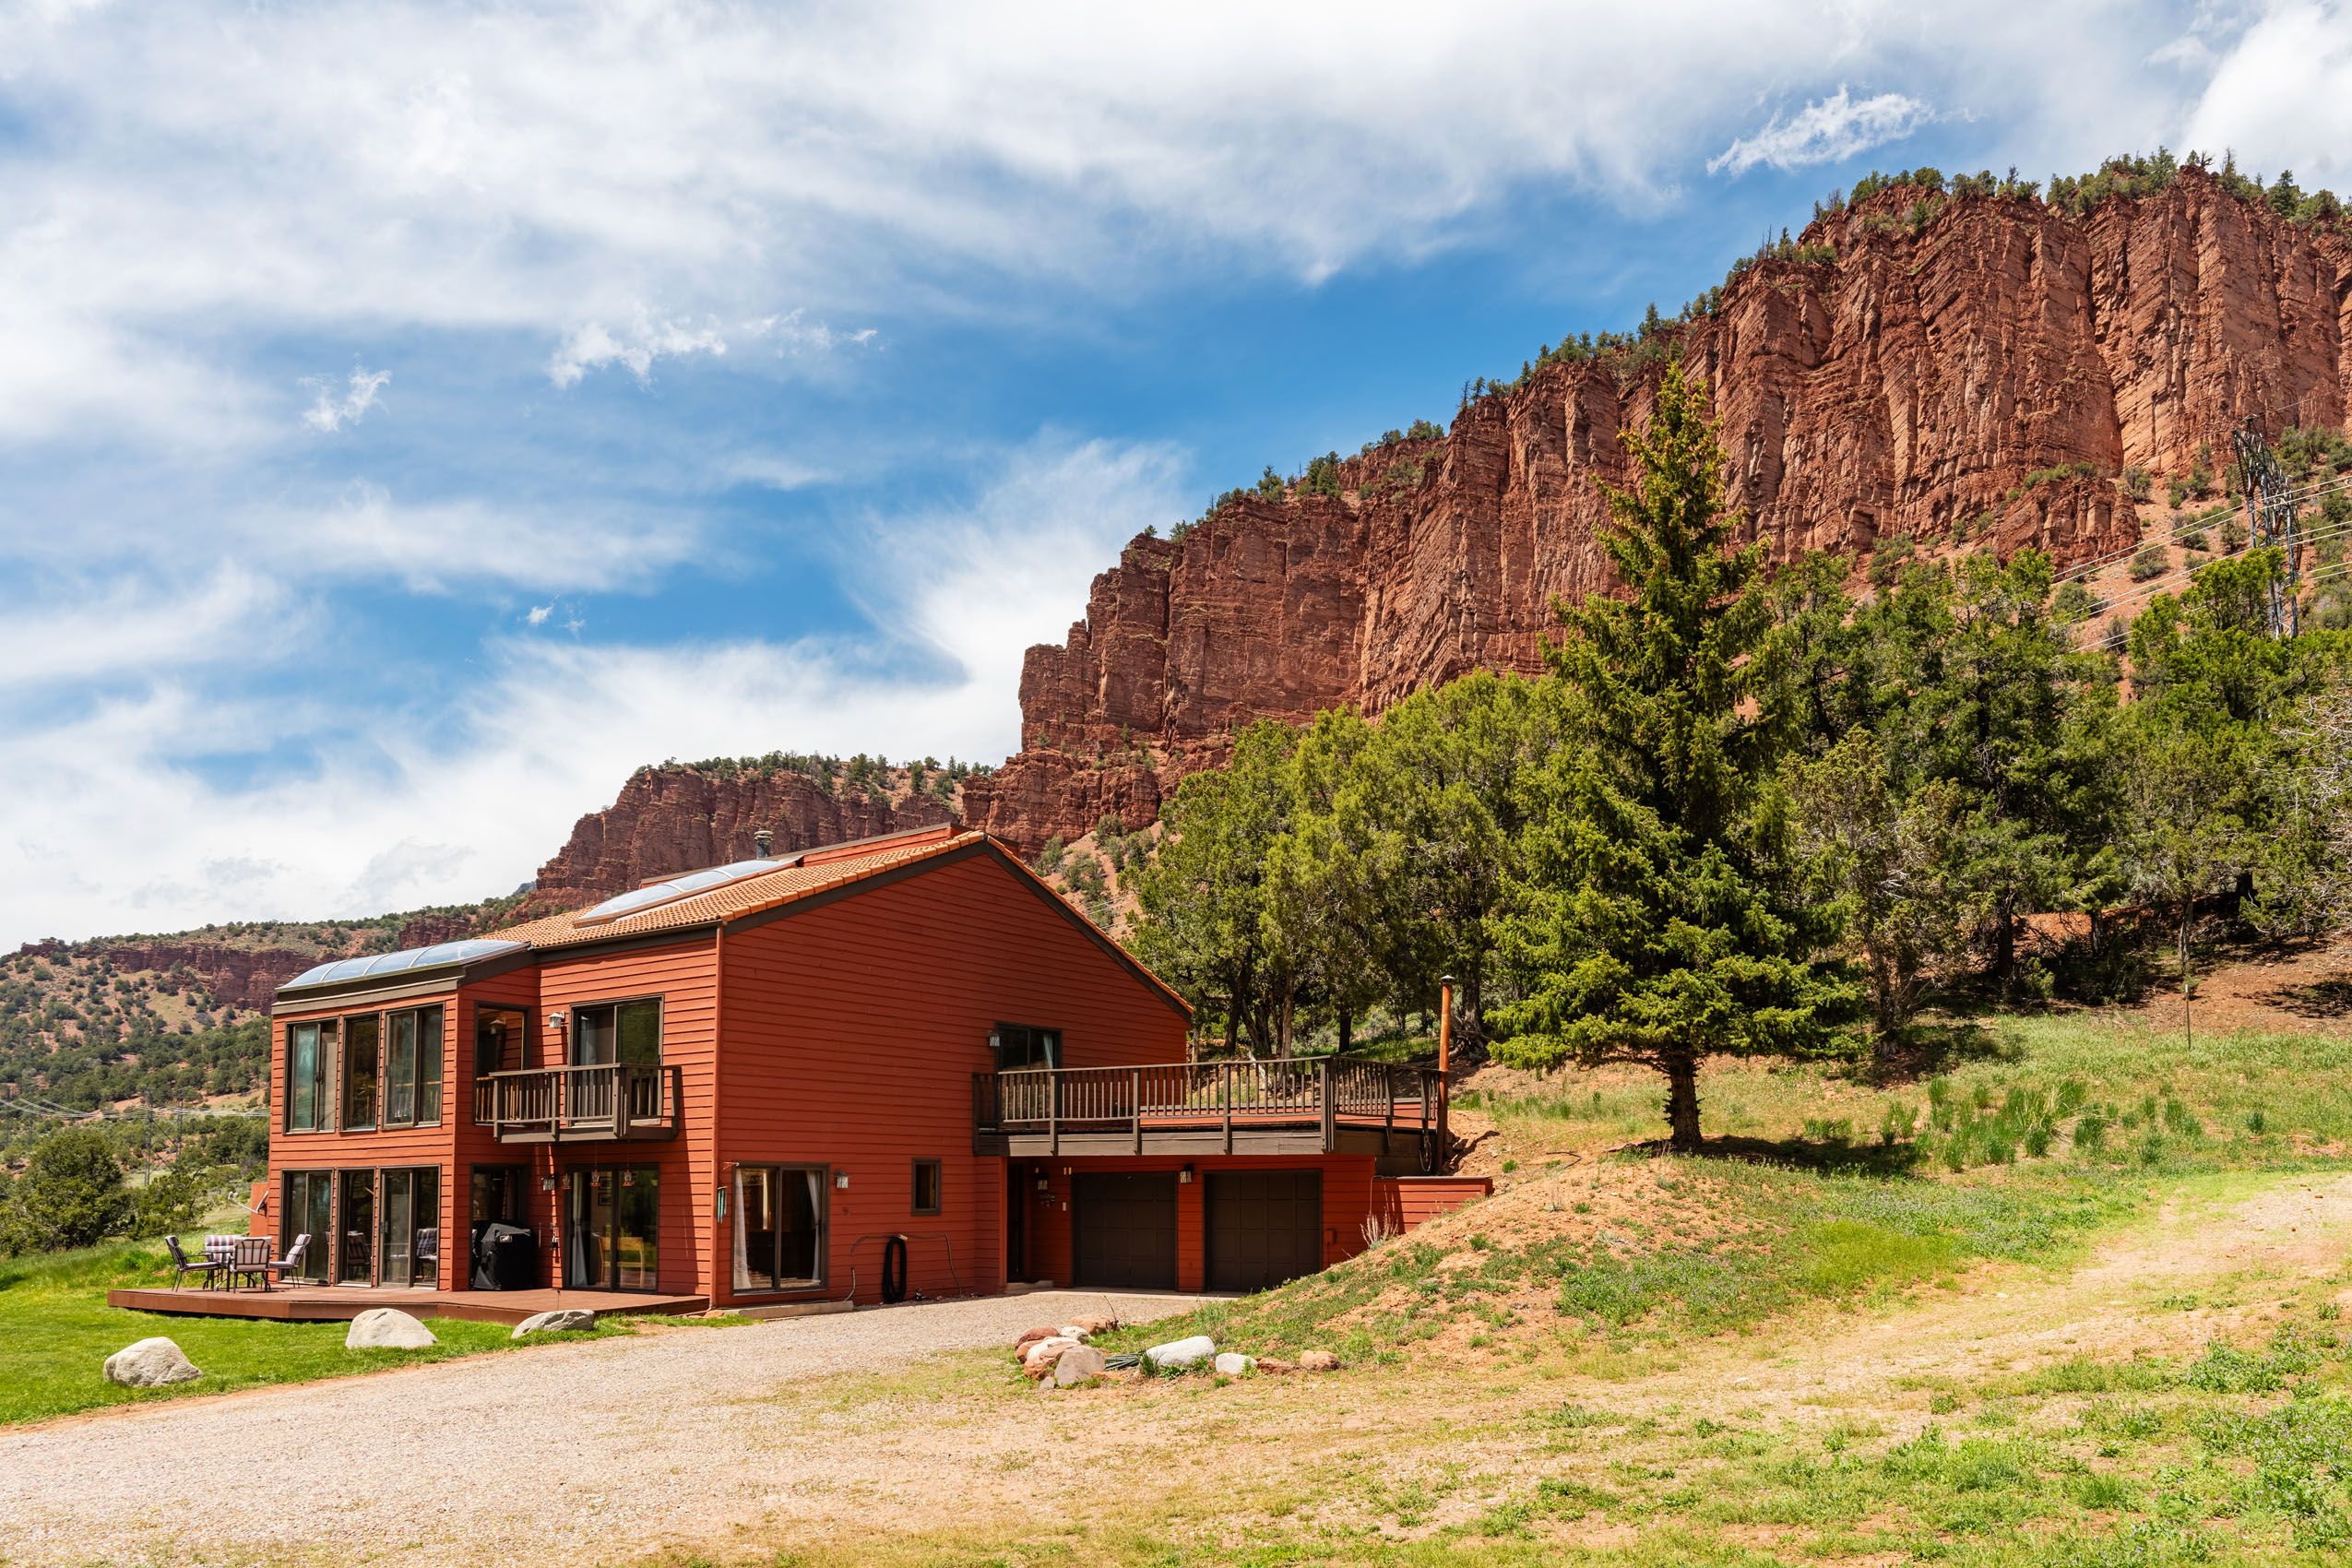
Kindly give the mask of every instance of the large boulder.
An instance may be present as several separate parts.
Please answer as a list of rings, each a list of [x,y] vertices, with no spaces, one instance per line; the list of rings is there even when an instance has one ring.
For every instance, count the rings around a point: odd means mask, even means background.
[[[1224,1352],[1216,1356],[1213,1364],[1214,1371],[1220,1375],[1228,1377],[1241,1377],[1254,1371],[1257,1364],[1254,1358],[1236,1352]]]
[[[584,1309],[558,1309],[529,1316],[515,1327],[510,1337],[517,1340],[537,1334],[591,1331],[597,1326],[598,1317],[595,1312]]]
[[[433,1347],[439,1342],[420,1319],[397,1309],[377,1307],[362,1313],[352,1320],[346,1340],[347,1349],[375,1348],[414,1349]]]
[[[155,1336],[138,1341],[109,1356],[103,1363],[103,1376],[109,1381],[127,1387],[141,1388],[162,1386],[197,1379],[202,1375],[172,1338]]]
[[[1056,1360],[1050,1381],[1054,1387],[1070,1387],[1103,1375],[1108,1369],[1107,1360],[1101,1351],[1087,1346],[1077,1346],[1063,1351]]]
[[[1180,1370],[1189,1368],[1214,1357],[1217,1352],[1213,1341],[1206,1336],[1196,1336],[1150,1348],[1145,1351],[1145,1357],[1154,1367],[1165,1370]]]

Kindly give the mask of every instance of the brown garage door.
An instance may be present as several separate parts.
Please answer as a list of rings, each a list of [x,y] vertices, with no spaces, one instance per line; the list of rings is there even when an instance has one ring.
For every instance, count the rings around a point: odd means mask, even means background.
[[[1321,1172],[1310,1170],[1210,1173],[1206,1191],[1207,1288],[1214,1290],[1252,1291],[1321,1270],[1323,1232]]]
[[[1080,1174],[1073,1180],[1074,1283],[1087,1286],[1138,1289],[1173,1289],[1176,1283],[1177,1178],[1173,1172],[1156,1174]]]

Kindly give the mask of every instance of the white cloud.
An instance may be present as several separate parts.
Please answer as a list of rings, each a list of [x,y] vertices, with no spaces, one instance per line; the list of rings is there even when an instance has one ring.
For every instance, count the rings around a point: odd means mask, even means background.
[[[316,431],[332,434],[347,423],[358,423],[374,405],[381,391],[391,380],[390,373],[355,368],[350,374],[345,388],[339,394],[326,378],[306,378],[303,384],[315,392],[315,403],[303,414],[303,422]]]
[[[2189,118],[2180,143],[2214,151],[2234,147],[2244,169],[2272,174],[2289,167],[2304,187],[2352,184],[2352,6],[2290,4],[2272,6],[2221,53]]]
[[[552,603],[530,607],[525,617],[526,623],[529,626],[537,627],[544,624],[552,613],[555,607]]]
[[[2153,89],[2146,57],[2117,41],[2181,33],[2166,6],[1887,4],[1617,5],[1477,0],[1439,7],[1202,0],[1184,6],[1104,8],[1072,0],[794,9],[603,3],[450,10],[421,0],[245,7],[160,0],[149,5],[0,14],[0,77],[17,111],[59,129],[0,155],[0,440],[57,440],[97,426],[216,445],[257,400],[235,350],[248,336],[409,328],[481,334],[564,386],[607,366],[648,377],[667,356],[709,361],[758,337],[810,371],[888,312],[1048,308],[1064,288],[1129,293],[1171,277],[1277,269],[1312,280],[1370,257],[1417,256],[1475,236],[1520,195],[1576,194],[1648,209],[1671,200],[1684,171],[1720,148],[1719,167],[1796,166],[1898,134],[1929,102],[1985,127],[1988,160],[2079,168],[2124,142],[2165,137],[2203,86],[2188,62]],[[2245,128],[2240,156],[2269,162],[2335,132],[2323,49],[2302,57],[2264,105],[2218,79],[2204,123]],[[2340,34],[2341,11],[2287,6],[2249,31],[2244,67],[2304,36]],[[1745,136],[1736,105],[1805,102]],[[1840,81],[1894,84],[1858,100]]]
[[[560,388],[576,384],[591,370],[616,363],[629,369],[641,383],[648,381],[655,359],[701,354],[724,356],[728,345],[715,324],[697,327],[681,321],[656,322],[640,310],[631,325],[617,333],[594,321],[571,331],[548,363],[548,376]]]
[[[674,567],[709,558],[713,550],[702,520],[690,515],[613,508],[554,510],[467,498],[402,503],[380,485],[358,481],[334,503],[318,507],[258,510],[241,515],[231,525],[247,559],[261,560],[283,575],[394,582],[419,592],[446,592],[463,584],[506,583],[543,591],[647,588]]]
[[[1843,160],[1906,137],[1931,116],[1928,105],[1903,94],[1886,91],[1857,101],[1843,84],[1833,96],[1810,103],[1786,121],[1776,113],[1759,131],[1738,139],[1705,165],[1710,173],[1728,172],[1736,176],[1763,163],[1785,171]]]
[[[24,602],[31,585],[21,581],[14,588],[20,601],[0,623],[0,693],[155,674],[227,661],[248,661],[281,650],[297,629],[300,609],[289,605],[281,584],[238,565],[226,565],[196,583],[154,582],[117,577],[96,583],[53,582],[37,602]]]
[[[294,704],[253,712],[174,677],[51,721],[0,724],[0,942],[184,927],[213,920],[358,914],[502,892],[528,877],[581,812],[605,804],[632,769],[645,761],[791,748],[994,757],[1017,744],[1016,678],[1027,645],[1063,634],[1093,574],[1134,531],[1182,510],[1180,456],[1170,448],[1044,438],[1007,455],[977,494],[849,529],[838,548],[859,563],[874,630],[864,636],[678,645],[597,647],[517,636],[490,644],[482,671],[450,713],[419,715]],[[315,760],[298,775],[224,783],[195,766],[232,737],[265,735]]]

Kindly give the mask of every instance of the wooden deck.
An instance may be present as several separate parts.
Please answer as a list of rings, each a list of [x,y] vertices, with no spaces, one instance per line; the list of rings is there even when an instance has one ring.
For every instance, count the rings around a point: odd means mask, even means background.
[[[290,1286],[263,1291],[158,1288],[112,1289],[106,1298],[110,1306],[173,1315],[227,1317],[284,1321],[348,1321],[374,1307],[394,1307],[421,1318],[436,1316],[512,1324],[538,1313],[564,1308],[585,1308],[603,1314],[637,1313],[681,1314],[705,1312],[708,1304],[706,1297],[579,1289],[543,1289],[504,1291],[451,1291],[387,1288]]]
[[[1446,1134],[1443,1080],[1433,1070],[1348,1057],[1328,1056],[1303,1060],[1194,1063],[1096,1069],[1016,1069],[974,1075],[975,1154],[1020,1158],[1056,1156],[1363,1153],[1423,1171],[1435,1169]]]

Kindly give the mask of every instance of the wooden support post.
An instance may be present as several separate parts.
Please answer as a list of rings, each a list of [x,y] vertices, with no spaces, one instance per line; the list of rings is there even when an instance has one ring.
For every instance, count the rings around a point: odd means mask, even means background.
[[[1382,1136],[1382,1152],[1384,1156],[1390,1154],[1390,1143],[1394,1122],[1395,1096],[1394,1068],[1384,1066],[1384,1123]]]
[[[1058,1070],[1047,1069],[1049,1137],[1049,1153],[1059,1156],[1059,1119],[1060,1078]]]
[[[1132,1071],[1132,1087],[1131,1111],[1134,1126],[1134,1153],[1139,1157],[1143,1151],[1142,1100],[1143,1074],[1139,1067]]]
[[[1232,1063],[1227,1063],[1218,1065],[1222,1109],[1224,1148],[1226,1154],[1230,1155],[1233,1151],[1232,1102]]]
[[[1336,1152],[1336,1111],[1331,1061],[1327,1056],[1318,1061],[1323,1150],[1326,1153]]]
[[[1450,1152],[1450,1053],[1453,1016],[1454,977],[1449,974],[1442,977],[1438,1060],[1436,1165],[1438,1170],[1443,1170]]]

